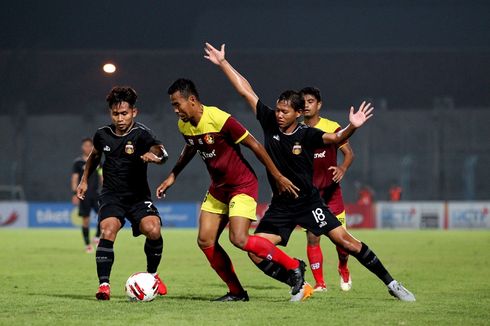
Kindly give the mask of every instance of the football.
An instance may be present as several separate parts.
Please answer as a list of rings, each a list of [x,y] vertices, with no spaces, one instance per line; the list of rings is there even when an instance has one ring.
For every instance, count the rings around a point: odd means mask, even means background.
[[[130,301],[142,301],[146,302],[151,301],[157,296],[158,288],[158,282],[152,274],[144,272],[139,272],[131,275],[128,279],[125,286],[125,290],[128,297]]]

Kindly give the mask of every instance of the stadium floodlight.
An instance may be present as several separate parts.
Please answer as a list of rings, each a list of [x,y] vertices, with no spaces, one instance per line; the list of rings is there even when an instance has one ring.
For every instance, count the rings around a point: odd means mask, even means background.
[[[105,63],[102,68],[105,73],[109,74],[113,74],[116,70],[116,66],[112,63]]]

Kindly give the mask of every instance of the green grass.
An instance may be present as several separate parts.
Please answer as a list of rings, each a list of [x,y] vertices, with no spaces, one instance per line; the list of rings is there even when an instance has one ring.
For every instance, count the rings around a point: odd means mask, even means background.
[[[305,303],[289,303],[288,288],[262,274],[248,259],[246,254],[232,247],[224,233],[222,242],[232,258],[239,277],[249,293],[251,301],[246,303],[213,303],[208,300],[226,293],[226,289],[195,244],[196,230],[164,230],[164,259],[160,267],[160,274],[168,285],[169,294],[149,303],[129,303],[123,291],[124,282],[131,273],[144,270],[143,238],[133,239],[126,230],[120,234],[115,246],[116,257],[111,280],[112,297],[110,302],[97,302],[94,297],[97,284],[94,256],[84,253],[79,230],[0,230],[0,325],[23,324],[53,324],[68,325],[119,324],[258,325],[274,324],[279,325],[332,324],[341,325],[400,325],[453,324],[480,325],[490,324],[490,232],[484,231],[467,232],[419,231],[408,232],[396,231],[353,231],[354,235],[370,245],[375,251],[395,278],[403,282],[417,297],[417,303],[402,303],[389,296],[384,285],[352,258],[350,264],[354,288],[348,293],[340,292],[336,270],[336,252],[327,238],[322,241],[326,263],[324,268],[329,291],[316,295]],[[301,232],[294,232],[286,252],[298,257],[305,257],[305,235]],[[307,279],[312,280],[312,275],[308,272]]]

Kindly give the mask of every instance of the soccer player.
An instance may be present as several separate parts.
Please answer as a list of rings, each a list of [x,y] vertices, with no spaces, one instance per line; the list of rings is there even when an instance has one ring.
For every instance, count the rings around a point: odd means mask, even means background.
[[[161,221],[158,210],[153,204],[147,180],[147,163],[163,164],[168,156],[162,144],[146,126],[135,121],[138,111],[135,105],[137,98],[136,92],[131,87],[114,87],[107,96],[107,101],[112,124],[104,126],[98,129],[93,139],[94,147],[86,163],[86,167],[77,190],[78,199],[84,200],[87,192],[89,178],[96,169],[104,155],[103,172],[103,184],[100,197],[99,222],[102,233],[96,252],[96,260],[99,288],[95,298],[99,300],[110,300],[110,274],[114,259],[114,253],[113,246],[118,232],[124,225],[127,218],[131,223],[134,237],[143,234],[146,238],[144,249],[147,260],[147,272],[153,274],[158,282],[158,293],[163,296],[168,291],[156,272],[161,260],[163,245],[163,240],[161,234]]]
[[[198,152],[207,168],[212,181],[208,191],[203,200],[199,219],[198,244],[212,267],[229,288],[229,292],[213,301],[248,301],[249,297],[239,281],[229,257],[219,243],[219,237],[229,222],[229,239],[236,247],[262,258],[270,258],[284,268],[290,279],[293,294],[299,293],[304,281],[299,261],[288,256],[267,239],[256,236],[249,236],[248,232],[251,222],[256,220],[256,203],[258,191],[258,180],[250,165],[241,153],[240,144],[250,149],[267,169],[270,178],[279,193],[286,193],[294,199],[298,188],[280,173],[263,147],[236,119],[218,108],[202,104],[194,83],[186,79],[178,79],[168,89],[172,106],[179,118],[178,125],[186,143],[179,159],[169,175],[157,189],[157,195],[160,199],[174,183],[179,174]]]
[[[390,294],[403,301],[415,301],[414,295],[405,288],[390,275],[374,252],[364,243],[356,239],[342,227],[340,222],[324,205],[318,191],[313,185],[313,163],[315,150],[331,143],[342,144],[372,116],[370,105],[363,102],[357,112],[351,107],[349,117],[350,124],[339,132],[332,134],[299,123],[298,118],[302,115],[304,108],[304,100],[298,92],[289,90],[282,93],[277,100],[275,111],[262,103],[247,80],[226,61],[224,44],[219,51],[206,42],[205,51],[205,58],[220,67],[240,95],[244,97],[259,121],[264,133],[265,148],[282,174],[299,187],[299,196],[295,198],[278,193],[275,183],[270,183],[274,194],[269,207],[254,233],[267,238],[275,244],[286,245],[293,229],[298,225],[310,231],[317,236],[324,235],[328,236],[334,244],[340,246],[386,284]],[[268,275],[288,284],[289,280],[282,266],[275,264],[272,252],[268,261],[251,255],[257,266]]]
[[[90,214],[91,210],[97,213],[98,211],[98,201],[97,201],[99,186],[99,182],[100,176],[97,174],[93,174],[88,180],[88,185],[86,194],[84,200],[78,200],[76,188],[80,182],[88,158],[93,148],[93,143],[91,138],[83,138],[81,146],[81,156],[76,158],[73,164],[71,182],[71,188],[73,192],[72,202],[74,205],[78,205],[78,213],[82,220],[82,233],[87,253],[92,253],[93,249],[89,239],[89,234]],[[100,228],[97,226],[96,234],[94,239],[94,243],[97,244],[100,236]]]
[[[352,163],[354,155],[351,147],[347,141],[337,146],[330,144],[322,148],[316,149],[314,156],[314,163],[313,184],[319,191],[322,199],[328,208],[339,220],[344,228],[346,228],[345,211],[340,184],[339,184],[345,173]],[[313,87],[305,87],[300,92],[305,102],[304,117],[304,123],[309,126],[317,128],[328,133],[335,133],[340,131],[341,127],[337,122],[324,118],[320,117],[320,110],[322,106],[322,100],[320,90]],[[327,287],[323,275],[323,254],[320,245],[320,237],[315,236],[312,232],[307,231],[307,254],[311,270],[316,282],[314,289],[315,292],[326,291]],[[338,272],[340,276],[340,286],[343,291],[349,291],[352,286],[352,282],[349,270],[347,265],[349,255],[341,246],[336,246],[338,257]],[[337,149],[340,149],[344,158],[341,165],[337,165]]]

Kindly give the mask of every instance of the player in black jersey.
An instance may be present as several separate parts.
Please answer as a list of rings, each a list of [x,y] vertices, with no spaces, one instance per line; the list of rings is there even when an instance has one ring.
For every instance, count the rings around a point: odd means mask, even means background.
[[[77,190],[77,196],[83,201],[87,190],[89,178],[101,161],[104,154],[103,173],[103,184],[100,198],[99,221],[102,232],[100,241],[96,253],[97,272],[99,280],[99,289],[95,297],[100,300],[110,300],[109,278],[114,259],[113,245],[117,234],[127,219],[131,222],[134,237],[143,234],[147,237],[144,248],[147,259],[147,271],[155,276],[159,284],[158,293],[162,295],[167,293],[166,287],[157,274],[157,269],[161,259],[163,244],[161,233],[161,221],[158,210],[153,204],[147,180],[147,163],[163,164],[167,158],[167,154],[161,142],[157,140],[148,128],[134,120],[138,112],[135,106],[137,95],[131,87],[113,87],[106,99],[109,107],[112,124],[99,128],[93,138],[94,148],[87,161],[85,170]]]
[[[317,236],[326,235],[335,244],[341,247],[359,260],[360,263],[377,276],[388,286],[389,293],[402,301],[415,301],[415,296],[392,277],[372,250],[365,244],[356,239],[344,229],[339,221],[324,205],[318,191],[313,185],[313,168],[314,150],[328,143],[341,143],[349,137],[372,116],[370,105],[363,102],[357,112],[351,106],[348,126],[335,134],[325,133],[321,130],[297,123],[305,107],[304,98],[296,91],[285,91],[278,98],[274,111],[261,102],[246,79],[235,70],[225,58],[224,44],[219,51],[207,42],[204,57],[220,67],[240,95],[246,99],[260,123],[264,133],[265,148],[282,174],[300,188],[299,197],[294,198],[278,193],[274,183],[270,183],[273,191],[273,196],[270,206],[256,230],[256,234],[267,238],[276,244],[286,245],[293,229],[298,225],[310,231]],[[251,257],[257,266],[267,274],[287,284],[289,280],[284,268],[271,261],[263,260],[257,257]]]
[[[81,146],[81,156],[76,158],[73,164],[71,182],[71,188],[73,192],[72,202],[74,205],[78,205],[78,214],[82,219],[82,233],[87,253],[92,253],[93,249],[89,239],[89,233],[90,215],[91,209],[98,213],[98,199],[99,181],[100,177],[98,173],[92,175],[88,180],[87,192],[86,192],[84,200],[80,200],[77,196],[76,191],[77,187],[81,180],[85,168],[86,162],[93,148],[93,143],[91,138],[83,138]],[[94,243],[97,244],[100,236],[100,229],[98,226],[94,239]]]

